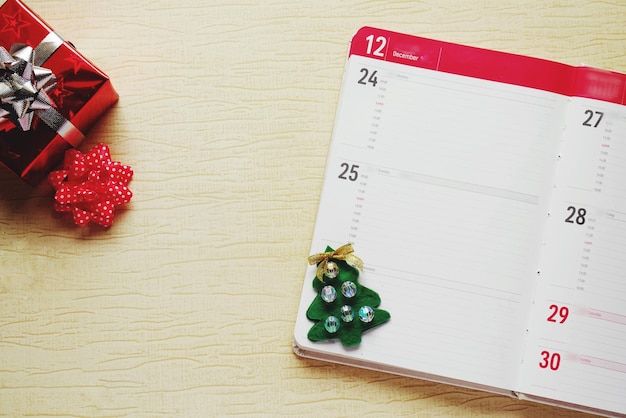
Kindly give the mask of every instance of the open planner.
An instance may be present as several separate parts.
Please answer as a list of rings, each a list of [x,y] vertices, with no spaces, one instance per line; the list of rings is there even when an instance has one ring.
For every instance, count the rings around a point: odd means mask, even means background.
[[[624,74],[437,41],[364,26],[354,35],[345,69],[310,254],[350,242],[365,265],[358,281],[380,293],[381,307],[391,314],[390,322],[364,333],[361,344],[349,349],[337,341],[313,342],[306,338],[312,324],[305,312],[317,293],[312,287],[316,266],[307,268],[294,334],[294,350],[299,355],[484,390],[606,415],[626,417],[626,78]]]

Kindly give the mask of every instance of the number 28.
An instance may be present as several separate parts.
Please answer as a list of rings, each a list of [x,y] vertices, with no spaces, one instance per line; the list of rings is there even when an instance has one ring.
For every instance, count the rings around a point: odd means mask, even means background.
[[[569,206],[566,210],[570,213],[565,220],[566,223],[571,223],[571,224],[575,223],[579,225],[583,225],[586,221],[585,217],[588,211],[584,208],[577,208],[573,206]]]

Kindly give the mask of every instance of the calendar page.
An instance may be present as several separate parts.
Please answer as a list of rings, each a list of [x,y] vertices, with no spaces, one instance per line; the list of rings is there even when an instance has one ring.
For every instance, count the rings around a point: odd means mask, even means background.
[[[584,404],[597,408],[626,414],[626,285],[626,111],[624,106],[589,99],[573,98],[570,103],[548,222],[538,284],[525,359],[522,392],[571,403]]]
[[[542,347],[541,328],[533,329],[529,341],[529,321],[553,311],[558,322],[575,304],[546,292],[541,303],[535,292],[544,292],[544,278],[559,265],[560,255],[546,263],[547,252],[559,252],[572,238],[551,232],[558,217],[584,240],[591,225],[599,229],[595,207],[573,195],[558,197],[558,191],[583,181],[575,160],[588,151],[566,148],[564,143],[577,135],[571,125],[580,104],[591,130],[603,130],[599,112],[623,112],[623,106],[598,101],[602,106],[590,106],[587,99],[570,99],[574,95],[607,98],[614,95],[614,89],[598,92],[581,82],[578,69],[553,62],[441,42],[365,27],[355,35],[346,65],[311,248],[313,254],[350,242],[366,264],[359,281],[381,293],[381,308],[391,312],[391,321],[365,333],[358,348],[345,348],[338,342],[310,342],[306,336],[311,324],[305,312],[316,294],[311,284],[315,277],[315,265],[307,269],[294,335],[295,351],[302,355],[499,392],[518,392],[521,382],[537,396],[550,398],[549,393],[533,387],[534,372],[521,367],[522,362],[540,364],[544,350],[551,357],[558,347]],[[607,155],[600,154],[588,166],[606,175],[610,167],[596,168]],[[594,177],[591,187],[600,187],[608,197],[608,180],[598,186]],[[590,313],[608,305],[603,302],[586,306]],[[625,315],[614,305],[605,314]],[[611,206],[613,219],[626,214]],[[548,240],[554,240],[553,249],[545,249]],[[619,331],[611,330],[606,336],[613,338]],[[562,177],[569,181],[555,188]],[[619,118],[611,122],[617,130]],[[576,267],[585,260],[575,259]]]

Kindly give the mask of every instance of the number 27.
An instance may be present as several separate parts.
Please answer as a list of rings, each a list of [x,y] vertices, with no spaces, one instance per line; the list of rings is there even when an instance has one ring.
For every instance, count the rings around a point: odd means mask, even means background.
[[[596,128],[600,123],[604,115],[604,112],[597,111],[593,111],[588,109],[584,112],[587,116],[583,123],[581,124],[584,126]],[[593,125],[592,123],[595,115],[597,115],[597,119]]]

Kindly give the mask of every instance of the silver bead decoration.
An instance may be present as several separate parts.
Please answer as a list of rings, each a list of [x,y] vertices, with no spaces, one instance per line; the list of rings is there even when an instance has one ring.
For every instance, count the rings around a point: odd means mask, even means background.
[[[324,302],[329,303],[333,302],[336,298],[336,291],[334,287],[329,285],[327,285],[322,288],[320,292],[321,297]]]
[[[357,292],[357,289],[356,284],[350,281],[347,281],[343,283],[341,287],[341,291],[344,296],[348,298],[351,298],[355,296]]]
[[[341,317],[342,321],[347,322],[352,322],[354,318],[354,313],[351,306],[347,305],[343,305],[340,309]]]
[[[364,306],[360,308],[358,313],[359,317],[359,318],[362,322],[367,323],[371,322],[374,318],[374,313],[373,309],[369,306]]]
[[[326,265],[324,273],[325,276],[331,279],[332,279],[336,278],[339,273],[339,269],[337,264],[335,262],[329,261]]]
[[[340,324],[338,319],[334,316],[329,316],[325,321],[324,325],[326,330],[330,333],[334,333],[338,331]]]

